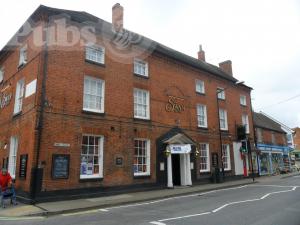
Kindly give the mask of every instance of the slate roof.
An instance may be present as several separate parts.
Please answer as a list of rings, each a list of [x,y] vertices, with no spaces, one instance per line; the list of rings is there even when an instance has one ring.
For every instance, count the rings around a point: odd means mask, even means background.
[[[216,66],[208,63],[189,56],[159,43],[141,35],[140,36],[144,39],[144,43],[146,43],[147,47],[152,46],[154,51],[184,63],[197,69],[204,71],[222,78],[232,82],[238,81],[232,76],[226,73]],[[45,13],[51,16],[59,15],[64,14],[70,18],[70,20],[76,22],[84,24],[91,24],[98,25],[96,28],[96,33],[98,28],[103,32],[112,33],[112,24],[83,11],[76,11],[68,10],[53,8],[42,5],[40,5],[29,18],[28,21],[39,21],[41,14]],[[9,43],[0,51],[0,60],[9,52],[10,48]],[[251,87],[241,84],[247,88],[252,89]],[[129,31],[130,33],[138,35],[139,34]]]
[[[282,128],[281,130],[281,125],[276,122],[268,117],[262,114],[263,113],[258,113],[254,112],[253,114],[253,118],[254,126],[257,127],[270,130],[281,133],[286,133]]]

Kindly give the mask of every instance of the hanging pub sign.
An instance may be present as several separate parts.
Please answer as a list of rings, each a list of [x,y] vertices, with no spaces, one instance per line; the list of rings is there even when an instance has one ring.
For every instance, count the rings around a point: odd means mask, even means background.
[[[172,154],[186,154],[191,152],[191,145],[189,144],[185,144],[187,145],[171,145],[169,146]]]
[[[180,113],[184,111],[185,110],[184,99],[179,97],[172,96],[168,96],[169,98],[168,102],[165,107],[166,111],[169,112],[173,112]]]
[[[11,101],[12,97],[12,94],[10,93],[0,93],[0,109],[2,109],[7,106],[8,106]]]
[[[20,155],[20,162],[19,173],[19,177],[22,179],[26,179],[27,165],[28,158],[28,154],[22,154],[24,155]]]
[[[55,179],[68,179],[69,175],[69,169],[70,159],[70,155],[62,154],[54,154],[52,157],[52,178]]]

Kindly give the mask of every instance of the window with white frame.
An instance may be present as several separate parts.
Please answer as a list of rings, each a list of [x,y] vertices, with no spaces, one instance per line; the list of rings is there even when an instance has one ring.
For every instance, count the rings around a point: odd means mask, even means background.
[[[223,88],[217,88],[217,93],[218,99],[220,99],[225,100],[225,89]]]
[[[104,95],[105,83],[102,79],[94,78],[89,76],[85,76],[84,79],[84,85],[83,104],[83,110],[88,111],[103,113],[104,111]]]
[[[196,92],[198,93],[205,94],[205,88],[204,81],[200,80],[196,80]]]
[[[198,104],[197,107],[197,113],[198,127],[202,127],[206,128],[207,126],[207,115],[206,106],[204,105]]]
[[[245,125],[245,130],[248,135],[250,131],[249,128],[249,124],[248,115],[247,114],[243,114],[242,117],[242,123],[244,127]]]
[[[15,98],[14,110],[14,114],[16,114],[20,112],[21,112],[22,108],[22,104],[24,96],[25,83],[24,78],[22,79],[17,82]]]
[[[27,62],[27,45],[23,46],[20,50],[19,61],[19,66],[25,65]]]
[[[138,59],[134,59],[134,72],[135,74],[144,76],[148,77],[148,63],[144,61]]]
[[[210,167],[209,150],[209,144],[205,143],[200,143],[199,146],[200,162],[200,172],[208,172],[210,171]]]
[[[261,128],[257,128],[256,130],[257,142],[262,143],[263,141],[262,129]]]
[[[133,164],[134,176],[139,176],[150,175],[150,141],[146,139],[135,139],[134,142],[134,160]]]
[[[0,67],[0,82],[1,84],[4,79],[4,71],[3,67]]]
[[[247,105],[246,102],[246,96],[244,95],[240,95],[240,103],[241,105],[246,106]]]
[[[137,118],[146,119],[150,119],[149,104],[150,106],[149,99],[149,91],[134,88],[134,117]]]
[[[81,156],[80,177],[80,179],[93,178],[102,178],[103,176],[103,136],[93,135],[83,135],[82,139]]]
[[[228,130],[227,115],[227,111],[223,109],[219,109],[219,114],[220,118],[219,116],[220,124],[220,129],[223,130]]]
[[[89,44],[88,44],[85,49],[86,56],[86,60],[87,60],[98,63],[103,64],[105,63],[105,48],[100,46]]]
[[[229,144],[222,144],[222,150],[223,164],[224,170],[229,170],[231,169],[230,154],[230,149]]]
[[[275,132],[272,131],[271,134],[271,138],[272,144],[276,144],[276,141]]]
[[[15,179],[16,171],[17,152],[18,146],[18,138],[16,136],[12,136],[10,139],[10,145],[9,160],[8,171],[13,179]]]

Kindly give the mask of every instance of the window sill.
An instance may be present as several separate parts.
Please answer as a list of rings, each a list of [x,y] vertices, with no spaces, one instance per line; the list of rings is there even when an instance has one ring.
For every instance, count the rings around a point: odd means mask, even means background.
[[[95,65],[100,66],[105,68],[107,66],[103,63],[101,63],[86,59],[85,58],[85,62]]]
[[[150,119],[142,118],[138,118],[134,117],[133,119],[134,121],[138,121],[149,122],[150,124],[151,120]]]
[[[210,174],[210,171],[199,171],[201,175],[202,174]]]
[[[149,75],[143,75],[135,73],[134,74],[135,76],[140,78],[149,79]]]
[[[200,96],[205,96],[207,94],[199,92],[196,91],[196,94]]]
[[[17,67],[18,71],[19,71],[27,65],[27,62],[26,62],[24,63],[23,63],[17,66],[19,67]]]
[[[151,175],[134,175],[134,177],[132,178],[137,179],[147,179],[151,178]]]
[[[93,115],[103,116],[104,118],[105,114],[104,112],[99,112],[84,110],[82,110],[82,113],[86,114]]]
[[[208,128],[209,127],[202,127],[198,126],[197,129],[200,130],[206,130],[207,132]]]
[[[91,182],[98,182],[103,181],[103,178],[99,177],[95,178],[80,178],[79,181],[80,183]]]
[[[245,107],[247,107],[247,105],[240,104],[240,106]]]
[[[221,129],[219,130],[223,133],[228,133],[230,131],[227,129]]]
[[[20,116],[22,113],[22,111],[20,111],[18,112],[14,114],[13,114],[12,118],[16,118]]]
[[[220,101],[225,101],[226,99],[221,98],[217,98],[219,102]]]

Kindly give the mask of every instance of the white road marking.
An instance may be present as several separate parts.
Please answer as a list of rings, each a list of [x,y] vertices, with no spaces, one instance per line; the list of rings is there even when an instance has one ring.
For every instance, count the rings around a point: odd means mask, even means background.
[[[254,184],[250,186],[261,187],[276,187],[283,188],[296,187],[300,187],[298,186],[290,186],[276,185],[264,185]]]
[[[183,216],[170,218],[158,220],[160,222],[168,221],[172,220],[176,220],[180,219],[193,217],[200,216],[204,215],[211,214],[211,212],[203,212],[205,213],[195,214],[194,214]]]
[[[230,204],[226,204],[212,211],[214,213],[228,206]]]
[[[32,220],[45,219],[45,217],[41,217],[35,216],[37,217],[0,217],[0,221],[11,221],[26,220]]]
[[[110,210],[104,209],[100,209],[97,211],[108,212]]]
[[[153,222],[150,222],[150,224],[161,225],[167,225],[164,223],[159,222],[155,221],[151,221]]]
[[[163,202],[176,199],[179,199],[193,197],[214,193],[222,191],[233,190],[244,188],[250,185],[243,185],[237,187],[227,188],[216,190],[205,192],[199,192],[194,194],[179,196],[175,197],[171,197],[162,199],[149,202],[146,202],[133,204],[118,206],[106,208],[104,209],[108,211],[114,209],[126,208],[138,206],[147,205]]]
[[[259,201],[264,199],[273,194],[284,193],[288,192],[295,191],[298,186],[285,186],[273,185],[271,186],[279,187],[292,187],[292,189],[288,190],[279,191],[273,192],[268,193],[260,198],[254,199],[250,199],[246,200],[238,201],[227,203],[215,209],[210,212],[206,212],[204,213],[187,215],[179,217],[169,218],[165,219],[161,219],[157,221],[154,221],[148,223],[159,225],[167,225],[163,223],[159,223],[161,222],[173,220],[183,219],[186,218],[199,216],[206,215],[213,213],[215,213],[223,209],[228,206],[238,204],[249,202]],[[259,185],[262,186],[269,186],[271,185]]]
[[[300,175],[298,175],[293,177],[298,178],[300,177]]]

